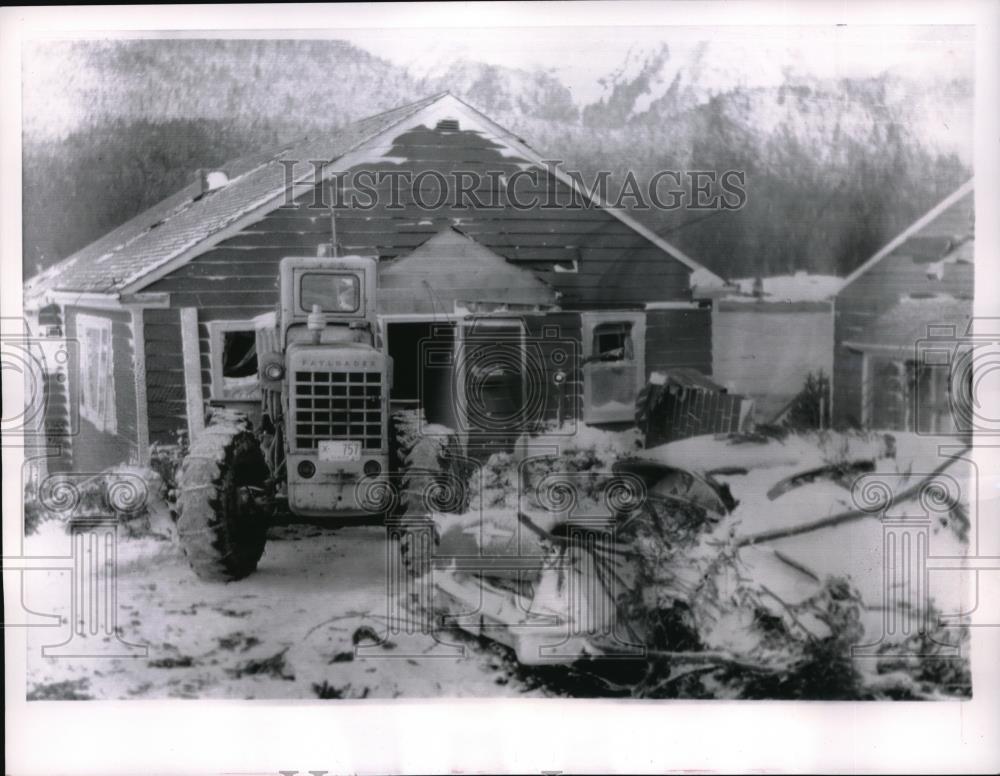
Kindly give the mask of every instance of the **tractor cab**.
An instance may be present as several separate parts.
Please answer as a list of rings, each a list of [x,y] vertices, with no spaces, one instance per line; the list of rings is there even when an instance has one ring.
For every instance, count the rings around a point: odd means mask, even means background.
[[[280,263],[280,306],[277,330],[278,350],[264,355],[260,363],[262,382],[281,392],[288,505],[293,513],[313,517],[353,516],[378,511],[368,494],[385,492],[374,484],[388,474],[388,424],[391,359],[382,351],[375,306],[376,290],[376,265],[374,257],[347,256],[343,257],[287,257]]]
[[[279,326],[283,347],[306,340],[316,343],[314,334],[319,333],[319,343],[338,342],[359,342],[374,347],[378,321],[376,314],[376,260],[370,257],[348,256],[344,257],[286,257],[280,263],[280,305]]]

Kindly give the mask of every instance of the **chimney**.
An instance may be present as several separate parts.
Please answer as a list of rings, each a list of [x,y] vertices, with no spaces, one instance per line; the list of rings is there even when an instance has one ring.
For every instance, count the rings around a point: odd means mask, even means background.
[[[210,170],[203,168],[199,168],[197,173],[200,184],[200,196],[203,196],[210,192],[223,187],[229,183],[228,177],[222,170]]]

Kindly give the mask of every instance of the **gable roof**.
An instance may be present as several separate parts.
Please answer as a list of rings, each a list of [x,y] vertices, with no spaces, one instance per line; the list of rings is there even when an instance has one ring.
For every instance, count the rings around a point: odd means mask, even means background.
[[[405,256],[392,260],[380,262],[378,268],[379,283],[378,306],[384,312],[395,312],[394,306],[402,301],[401,310],[412,313],[453,313],[456,304],[487,303],[506,305],[550,306],[558,302],[558,293],[530,271],[515,265],[455,227],[448,227],[438,232]]]
[[[26,299],[41,299],[48,290],[103,294],[111,296],[134,293],[212,247],[234,231],[282,204],[287,188],[317,182],[310,164],[301,165],[304,172],[289,184],[286,160],[302,161],[321,160],[329,162],[323,171],[325,178],[356,163],[359,155],[388,151],[392,135],[446,116],[458,116],[486,127],[492,136],[543,169],[547,168],[543,160],[519,138],[467,104],[445,92],[347,125],[329,136],[305,139],[251,159],[221,167],[231,177],[227,185],[200,197],[200,184],[192,184],[24,283]],[[593,197],[571,177],[557,169],[552,173],[561,181],[620,220],[676,260],[703,276],[712,274],[675,247],[622,212]]]
[[[974,214],[974,179],[970,179],[893,239],[849,275],[841,287],[841,291],[887,256],[895,253],[910,252],[916,261],[929,262],[942,259],[960,245],[973,239],[972,219]]]

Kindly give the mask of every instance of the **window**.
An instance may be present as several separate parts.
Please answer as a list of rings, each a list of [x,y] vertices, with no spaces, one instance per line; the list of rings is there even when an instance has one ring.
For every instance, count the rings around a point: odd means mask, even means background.
[[[949,367],[945,365],[930,365],[911,360],[895,359],[868,355],[868,371],[870,384],[865,387],[865,400],[867,404],[866,425],[871,428],[932,433],[950,433],[954,429]]]
[[[79,365],[80,415],[102,432],[116,434],[116,408],[114,390],[112,332],[110,319],[80,313],[76,318],[76,335],[79,342]]]
[[[304,311],[311,312],[314,305],[318,305],[323,312],[336,312],[345,313],[356,312],[360,305],[360,285],[359,278],[356,274],[305,273],[301,276],[300,287],[300,305]]]
[[[606,362],[619,361],[631,361],[634,356],[631,332],[632,332],[632,323],[628,322],[601,323],[594,328],[592,349],[595,360]]]
[[[258,358],[257,333],[252,321],[209,322],[212,375],[212,395],[214,399],[253,400],[260,397],[260,389],[258,376]]]

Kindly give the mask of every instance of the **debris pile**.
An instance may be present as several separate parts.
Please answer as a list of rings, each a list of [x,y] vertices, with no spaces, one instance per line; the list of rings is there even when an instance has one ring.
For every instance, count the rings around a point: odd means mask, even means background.
[[[472,509],[443,526],[441,547],[445,568],[434,581],[455,613],[475,604],[483,614],[472,630],[512,647],[521,663],[563,662],[573,671],[591,671],[614,693],[644,697],[925,698],[969,692],[967,659],[953,660],[957,632],[945,633],[933,617],[920,624],[921,650],[902,661],[900,637],[881,645],[873,623],[881,621],[882,569],[871,570],[865,554],[882,547],[880,514],[920,499],[925,488],[959,459],[939,459],[936,446],[911,435],[816,432],[695,437],[640,451],[634,438],[595,431],[585,444],[565,438],[556,455],[531,457],[523,451],[540,447],[541,438],[526,439],[512,455],[495,455],[488,461]],[[961,543],[968,526],[961,493],[944,497],[934,531],[938,538]],[[612,537],[574,541],[572,532],[599,515],[603,505]],[[609,493],[625,476],[642,481],[643,497],[615,504]],[[479,574],[447,569],[448,553],[482,555],[485,566]],[[485,567],[492,556],[538,557],[535,568]],[[882,487],[882,502],[866,503],[858,489],[863,477]],[[545,490],[553,479],[568,487],[558,499]],[[873,659],[856,660],[853,650],[864,647]],[[643,667],[623,680],[623,665]],[[562,644],[557,658],[547,644]],[[912,608],[915,602],[901,599],[897,605]]]

